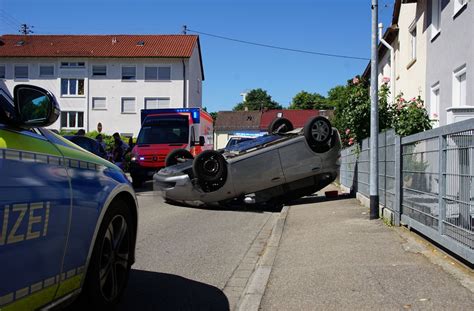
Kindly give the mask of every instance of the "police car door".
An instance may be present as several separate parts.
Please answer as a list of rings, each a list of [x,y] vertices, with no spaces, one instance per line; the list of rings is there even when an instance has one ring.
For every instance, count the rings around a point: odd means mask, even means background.
[[[58,149],[38,131],[9,128],[0,122],[0,309],[34,309],[51,301],[55,295],[62,277],[61,268],[67,241],[67,235],[71,214],[71,203],[70,184],[62,156]]]

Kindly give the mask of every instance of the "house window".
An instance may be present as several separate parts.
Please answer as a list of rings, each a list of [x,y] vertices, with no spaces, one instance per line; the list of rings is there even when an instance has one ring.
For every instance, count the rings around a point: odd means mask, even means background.
[[[92,76],[95,77],[105,77],[107,74],[107,66],[105,65],[93,65],[92,68]]]
[[[71,128],[69,129],[83,128],[84,126],[84,112],[76,111],[62,111],[61,114],[61,128]]]
[[[467,74],[466,69],[466,65],[463,65],[455,71],[454,70],[453,77],[453,106],[455,107],[466,106],[466,80]]]
[[[145,81],[151,81],[162,80],[167,81],[171,80],[171,67],[156,67],[146,66],[145,69]]]
[[[438,127],[439,125],[439,121],[440,115],[439,117],[440,109],[440,89],[439,82],[436,83],[431,86],[430,105],[430,119],[434,120],[433,123],[433,127]]]
[[[106,98],[104,97],[93,97],[92,100],[92,109],[97,110],[106,110]]]
[[[42,77],[53,77],[54,75],[54,66],[52,65],[40,65],[39,76]]]
[[[416,20],[413,24],[413,26],[411,26],[409,30],[410,34],[411,55],[411,59],[412,61],[416,60],[416,49],[417,39],[417,35]]]
[[[61,79],[61,95],[64,96],[75,96],[84,95],[84,79]]]
[[[122,80],[136,80],[136,67],[134,66],[123,66],[122,69]]]
[[[145,67],[145,81],[149,81],[158,80],[158,67]]]
[[[158,80],[171,80],[171,67],[158,67]]]
[[[145,98],[145,109],[150,109],[169,108],[170,106],[170,98]]]
[[[197,93],[200,94],[202,90],[202,82],[199,78],[197,81]]]
[[[467,0],[454,0],[454,16],[456,16],[460,10],[464,8],[467,4]]]
[[[122,98],[122,108],[121,110],[122,114],[132,113],[136,113],[136,109],[135,98]]]
[[[85,68],[85,62],[61,62],[61,68]]]
[[[28,79],[28,65],[15,65],[14,70],[14,78],[17,79]]]
[[[432,0],[432,11],[431,30],[431,39],[435,38],[439,32],[440,31],[441,11],[441,0]]]
[[[5,79],[6,75],[6,69],[5,65],[0,65],[0,79]]]

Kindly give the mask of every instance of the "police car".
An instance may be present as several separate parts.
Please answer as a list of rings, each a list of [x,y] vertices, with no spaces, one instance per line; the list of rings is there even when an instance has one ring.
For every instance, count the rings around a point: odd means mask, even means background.
[[[40,308],[52,308],[79,297],[78,303],[99,308],[112,306],[117,303],[126,285],[131,265],[134,261],[137,224],[137,202],[134,191],[123,172],[116,166],[98,157],[50,131],[43,128],[55,122],[61,112],[53,95],[44,89],[28,85],[17,85],[14,89],[13,98],[0,94],[0,310],[28,310]]]

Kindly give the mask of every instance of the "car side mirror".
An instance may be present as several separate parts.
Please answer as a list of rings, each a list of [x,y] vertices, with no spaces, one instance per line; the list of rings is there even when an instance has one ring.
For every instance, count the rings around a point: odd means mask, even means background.
[[[16,112],[16,125],[22,127],[28,128],[35,127],[43,127],[51,125],[57,120],[60,114],[60,108],[53,94],[40,87],[29,85],[17,85],[14,89],[14,105]]]
[[[205,137],[204,136],[200,136],[199,139],[199,144],[200,146],[204,146],[205,144]]]

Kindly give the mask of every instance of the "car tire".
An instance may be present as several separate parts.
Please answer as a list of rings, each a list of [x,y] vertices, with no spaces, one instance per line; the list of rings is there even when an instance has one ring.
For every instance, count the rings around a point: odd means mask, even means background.
[[[126,287],[128,280],[132,261],[134,230],[131,213],[125,202],[121,201],[114,201],[105,214],[96,238],[83,289],[79,302],[83,306],[93,306],[98,309],[111,309],[115,307],[119,301]]]
[[[193,173],[200,181],[205,182],[211,182],[209,183],[225,180],[227,173],[227,168],[226,161],[223,155],[217,151],[211,150],[206,150],[201,153],[194,159],[193,166]]]
[[[165,165],[166,167],[170,166],[175,165],[182,162],[182,160],[189,159],[193,159],[193,156],[188,150],[184,149],[175,149],[168,154],[165,159]]]
[[[330,122],[324,117],[320,116],[316,116],[307,122],[304,127],[304,135],[309,145],[317,147],[321,146],[327,143],[330,139],[332,135],[332,127]]]
[[[275,118],[271,123],[268,128],[268,133],[271,134],[277,134],[284,133],[290,131],[294,129],[293,125],[290,120],[289,120],[285,118]]]

